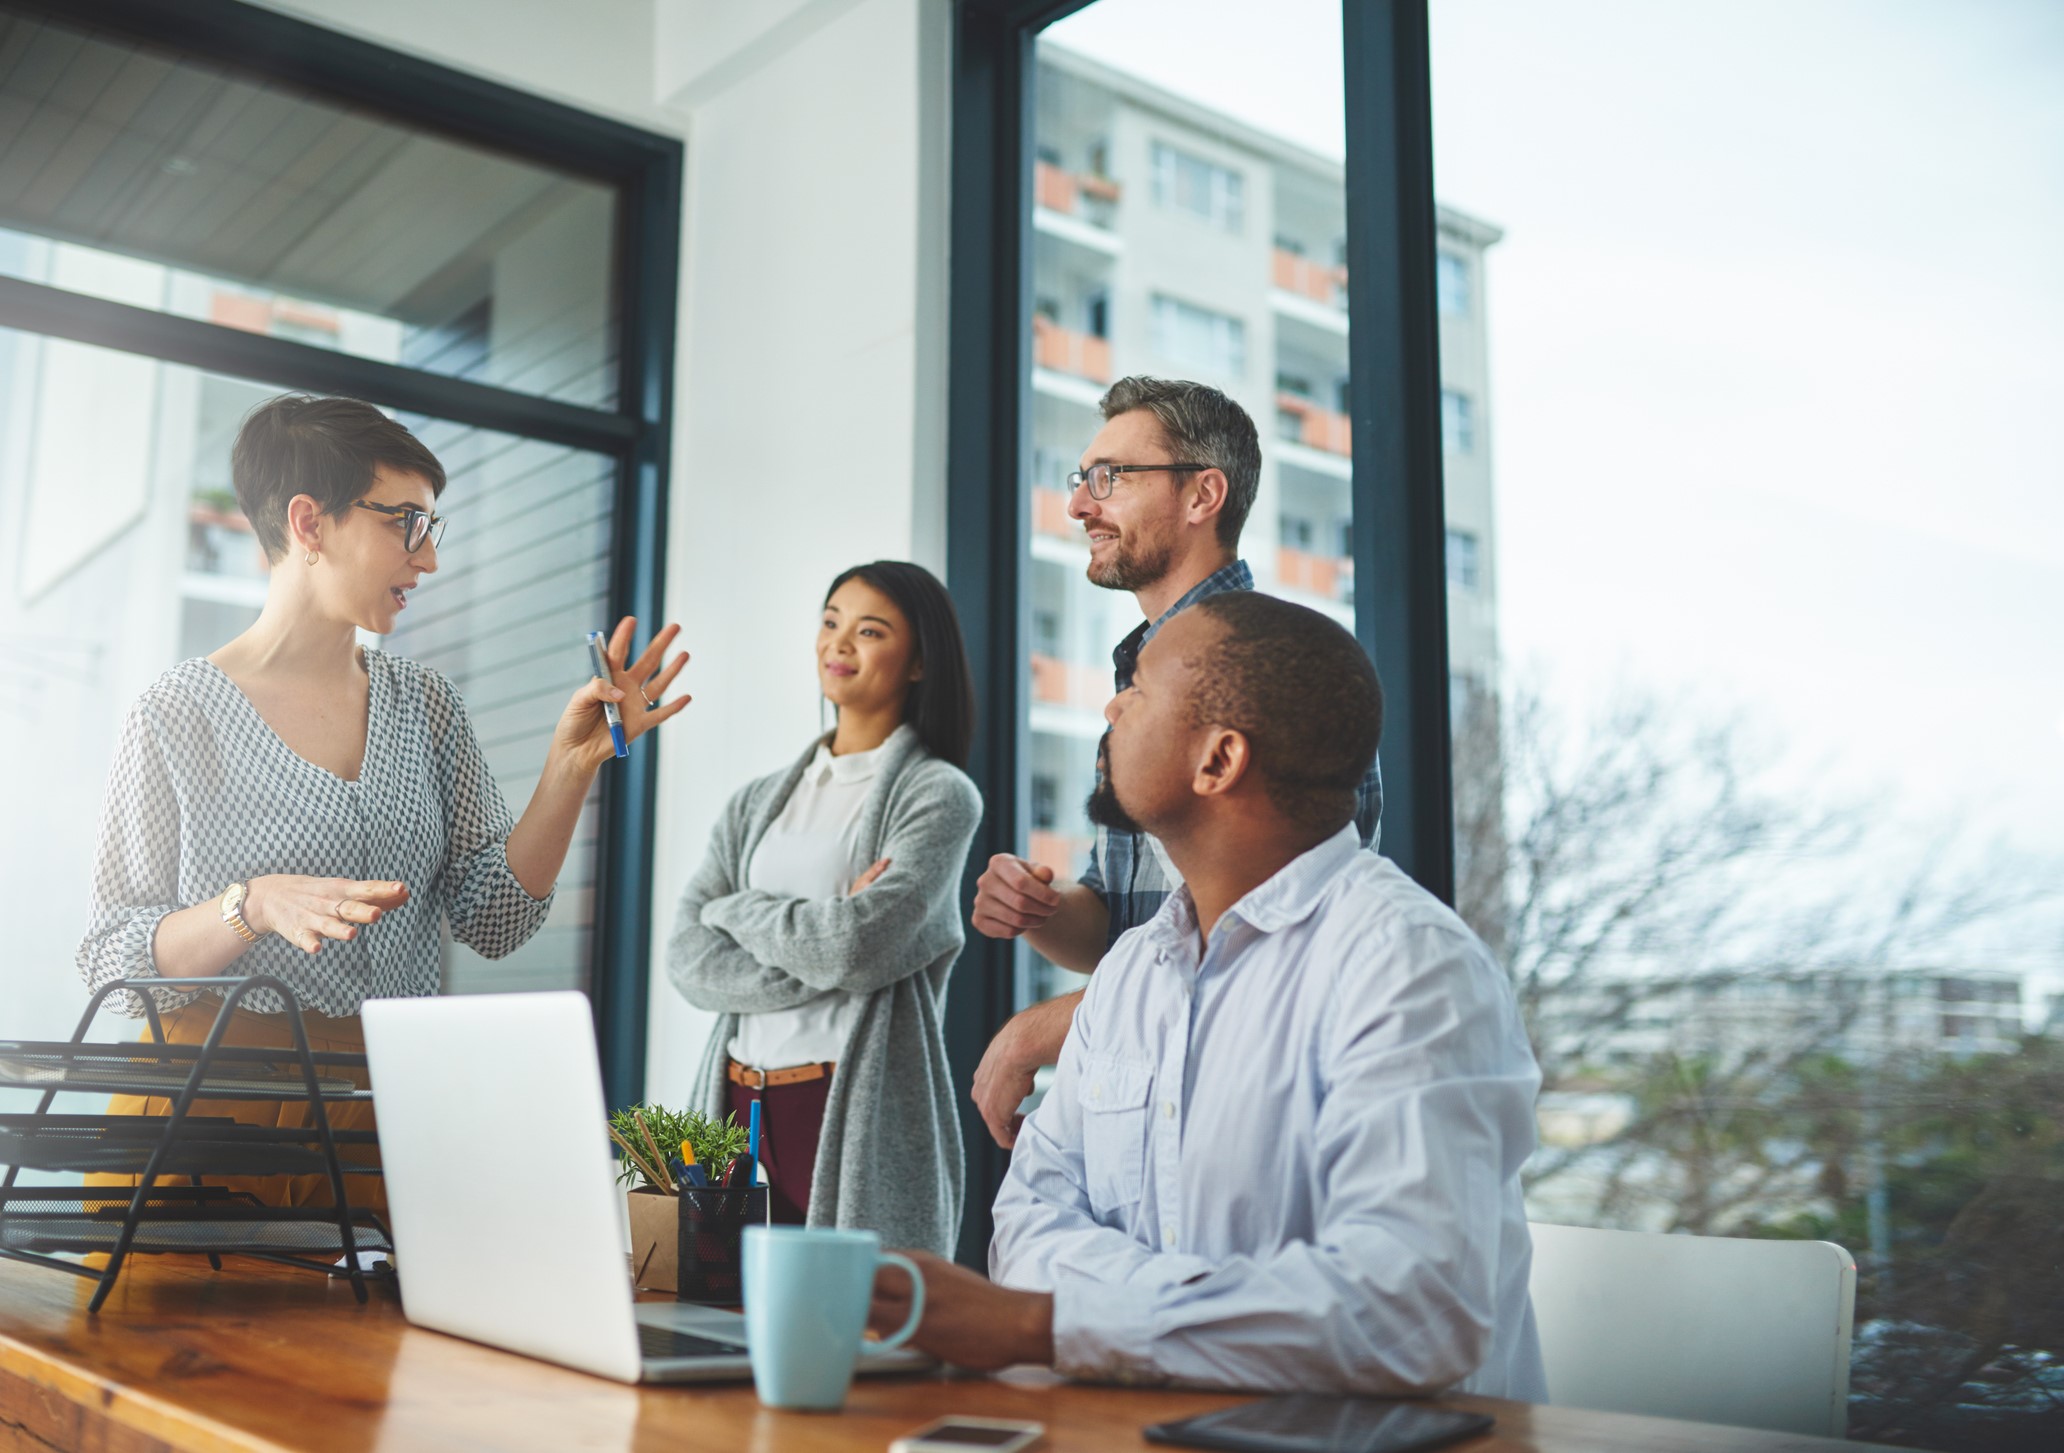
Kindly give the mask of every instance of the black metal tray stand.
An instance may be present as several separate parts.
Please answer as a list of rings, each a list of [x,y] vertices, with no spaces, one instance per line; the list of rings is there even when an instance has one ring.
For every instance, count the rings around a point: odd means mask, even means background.
[[[392,1250],[388,1229],[370,1209],[350,1205],[344,1174],[379,1174],[379,1166],[339,1160],[339,1144],[377,1145],[375,1132],[332,1129],[326,1103],[371,1098],[347,1078],[320,1075],[317,1068],[364,1068],[365,1055],[311,1051],[292,990],[272,976],[121,980],[95,991],[70,1041],[0,1041],[0,1085],[44,1091],[34,1114],[0,1116],[0,1257],[58,1268],[99,1282],[88,1309],[97,1313],[129,1254],[203,1253],[217,1270],[224,1254],[248,1255],[332,1274],[339,1256],[360,1304],[369,1299],[359,1251]],[[279,994],[294,1039],[292,1052],[221,1044],[238,1002],[256,989]],[[246,1176],[327,1173],[333,1207],[274,1208],[245,1193],[203,1184],[203,1176]],[[204,989],[224,991],[216,1021],[200,1046],[167,1044],[152,991]],[[196,1100],[306,1100],[312,1124],[308,1129],[262,1127],[188,1113]],[[143,1004],[155,1043],[85,1043],[94,1016],[109,993],[135,991]],[[49,1107],[59,1093],[125,1093],[168,1098],[169,1115],[50,1115]],[[136,1186],[17,1187],[17,1175],[23,1168],[137,1176]],[[104,1252],[107,1264],[98,1270],[62,1256]],[[157,1184],[159,1177],[185,1178],[189,1185]]]

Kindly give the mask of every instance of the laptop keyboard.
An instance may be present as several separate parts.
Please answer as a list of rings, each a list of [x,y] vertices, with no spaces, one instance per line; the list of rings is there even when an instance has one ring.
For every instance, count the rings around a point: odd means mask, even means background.
[[[638,1327],[642,1356],[652,1359],[711,1357],[736,1357],[744,1354],[746,1348],[736,1343],[712,1339],[640,1323]]]

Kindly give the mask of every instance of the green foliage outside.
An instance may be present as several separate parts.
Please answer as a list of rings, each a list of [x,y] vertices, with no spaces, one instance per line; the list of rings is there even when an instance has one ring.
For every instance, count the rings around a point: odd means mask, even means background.
[[[1857,1350],[1852,1387],[1851,1435],[1930,1448],[2048,1449],[2064,1427],[2064,1040],[2031,1035],[2014,1052],[1960,1058],[1925,1055],[1864,1068],[1826,1054],[1728,1070],[1709,1058],[1661,1056],[1634,1070],[1623,1086],[1640,1107],[1629,1137],[1670,1163],[1679,1229],[1721,1234],[1831,1240],[1858,1257]]]

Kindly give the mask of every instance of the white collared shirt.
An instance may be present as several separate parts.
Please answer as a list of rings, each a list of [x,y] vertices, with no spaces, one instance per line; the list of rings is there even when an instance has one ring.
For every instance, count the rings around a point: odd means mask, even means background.
[[[1456,1390],[1541,1401],[1546,1385],[1527,1289],[1531,1253],[1518,1173],[1533,1148],[1537,1072],[1509,981],[1461,920],[1387,860],[1362,850],[1352,825],[1290,863],[1226,912],[1201,953],[1190,890],[1175,892],[1151,922],[1122,936],[1091,978],[1047,1096],[1022,1129],[996,1210],[990,1272],[1001,1284],[1053,1292],[1056,1366],[1070,1375],[1101,1380],[1363,1394]]]
[[[883,749],[914,729],[905,723],[878,748],[836,757],[822,743],[777,817],[756,846],[746,874],[746,887],[780,896],[807,899],[843,898],[866,864],[856,833],[859,817],[875,781]],[[771,1069],[837,1060],[865,995],[831,990],[793,1009],[742,1015],[728,1051],[732,1058],[751,1067]]]

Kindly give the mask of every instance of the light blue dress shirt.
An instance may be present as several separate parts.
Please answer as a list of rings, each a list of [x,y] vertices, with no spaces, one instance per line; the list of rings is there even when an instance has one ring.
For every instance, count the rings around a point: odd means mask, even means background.
[[[1127,1382],[1382,1395],[1447,1390],[1545,1401],[1545,1380],[1527,1287],[1531,1253],[1518,1173],[1533,1148],[1538,1073],[1508,981],[1485,947],[1450,910],[1361,843],[1352,825],[1295,860],[1229,909],[1201,950],[1190,890],[1175,892],[1152,921],[1121,938],[1090,979],[1047,1096],[1022,1129],[996,1210],[990,1273],[1001,1284],[1053,1293],[1056,1367],[1074,1377]]]

